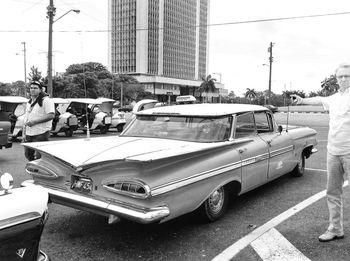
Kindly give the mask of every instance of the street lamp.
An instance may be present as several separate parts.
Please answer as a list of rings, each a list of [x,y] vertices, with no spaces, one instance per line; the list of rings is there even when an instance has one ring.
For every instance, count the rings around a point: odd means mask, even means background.
[[[23,43],[23,48],[22,52],[23,50],[24,62],[24,98],[26,95],[26,89],[27,81],[26,62],[26,42],[21,42],[22,45]],[[16,53],[16,55],[21,55],[18,53]]]
[[[68,13],[72,11],[76,13],[80,13],[80,10],[76,9],[72,9],[68,11],[57,19],[53,20],[54,15],[55,17],[56,8],[54,7],[53,0],[50,0],[50,4],[47,8],[47,17],[49,20],[49,28],[48,47],[48,70],[47,74],[48,80],[48,92],[51,98],[53,93],[52,78],[52,37],[53,27],[53,23],[56,22],[64,16],[68,14]]]

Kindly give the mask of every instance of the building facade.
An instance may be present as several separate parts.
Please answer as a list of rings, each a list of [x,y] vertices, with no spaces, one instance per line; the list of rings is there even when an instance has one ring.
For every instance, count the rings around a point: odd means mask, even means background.
[[[109,0],[109,27],[108,66],[111,72],[121,74],[128,74],[133,76],[144,86],[145,90],[156,96],[161,101],[167,101],[169,97],[173,100],[179,95],[195,94],[202,81],[201,77],[207,76],[208,58],[208,46],[209,0]]]

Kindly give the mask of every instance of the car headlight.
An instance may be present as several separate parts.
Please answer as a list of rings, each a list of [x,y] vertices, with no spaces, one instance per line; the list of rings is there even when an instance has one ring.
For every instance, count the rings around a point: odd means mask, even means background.
[[[12,175],[8,173],[5,173],[1,175],[0,180],[0,187],[5,190],[5,192],[6,194],[9,189],[12,189],[13,185],[13,179]]]
[[[137,198],[146,198],[150,197],[150,190],[149,186],[140,181],[132,180],[118,180],[114,181],[106,181],[103,185],[103,187],[109,191],[120,194],[126,195]]]

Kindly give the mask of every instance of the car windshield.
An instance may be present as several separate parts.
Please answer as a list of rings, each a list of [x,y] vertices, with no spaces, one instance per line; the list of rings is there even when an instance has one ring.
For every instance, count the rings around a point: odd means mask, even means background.
[[[144,137],[155,138],[160,138],[199,142],[220,142],[230,139],[232,116],[218,117],[204,117],[182,116],[145,115],[138,115],[132,125],[124,132],[122,136]]]

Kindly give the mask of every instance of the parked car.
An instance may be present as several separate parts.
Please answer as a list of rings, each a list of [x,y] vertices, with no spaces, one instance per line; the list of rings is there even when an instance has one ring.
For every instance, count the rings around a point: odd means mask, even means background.
[[[69,99],[70,103],[67,109],[67,111],[77,116],[78,120],[78,129],[86,132],[88,126],[91,131],[99,130],[103,134],[107,133],[111,123],[112,116],[102,110],[102,101],[97,99],[87,98],[73,98]]]
[[[77,116],[72,114],[72,113],[66,111],[67,107],[68,106],[70,102],[66,99],[60,98],[52,98],[53,101],[55,106],[55,117],[53,120],[52,125],[51,134],[55,136],[59,133],[64,132],[66,137],[72,137],[74,130],[75,132],[78,128],[78,121]]]
[[[117,128],[118,132],[120,132],[123,130],[125,123],[126,125],[125,113],[118,111],[118,109],[113,108],[113,104],[115,103],[115,100],[107,98],[99,98],[96,100],[101,101],[102,105],[98,105],[94,106],[95,113],[99,110],[104,112],[109,116],[111,117],[111,121],[110,128]]]
[[[117,110],[119,109],[115,109],[114,111],[113,109],[113,114],[112,119],[111,128],[117,128],[118,132],[122,132],[124,127],[126,123],[125,113],[120,111]]]
[[[184,95],[180,96],[177,96],[176,99],[176,104],[180,104],[178,105],[185,104],[192,104],[196,103],[196,98],[194,96],[190,95]]]
[[[152,99],[144,99],[139,101],[138,101],[134,106],[132,110],[133,114],[136,114],[137,112],[152,108],[154,108],[157,103],[160,103],[156,100]]]
[[[5,148],[11,148],[12,146],[12,142],[10,136],[10,130],[11,126],[10,122],[6,121],[0,121],[0,149]]]
[[[136,117],[125,129],[119,137],[107,137],[54,142],[26,143],[24,146],[40,151],[42,159],[28,162],[25,170],[31,175],[32,180],[24,181],[23,185],[34,183],[46,187],[53,202],[75,208],[89,211],[109,217],[109,223],[123,218],[142,223],[164,222],[196,210],[201,216],[210,221],[216,220],[224,214],[228,205],[229,195],[234,196],[240,195],[287,173],[297,176],[304,175],[305,159],[310,157],[316,150],[316,131],[307,127],[289,126],[287,131],[276,123],[270,110],[262,106],[242,104],[195,104],[191,105],[164,106],[137,112]]]
[[[23,97],[17,96],[0,96],[0,121],[9,121],[11,125],[10,132],[11,139],[14,141],[22,138],[23,125],[25,116],[26,106],[28,99]]]
[[[12,189],[13,179],[11,175],[7,173],[3,173],[0,178],[0,204],[1,208],[0,215],[0,260],[13,260],[48,261],[49,257],[44,252],[40,251],[40,240],[42,232],[48,216],[47,208],[48,194],[46,190],[38,186],[30,186],[22,188],[18,188]]]

